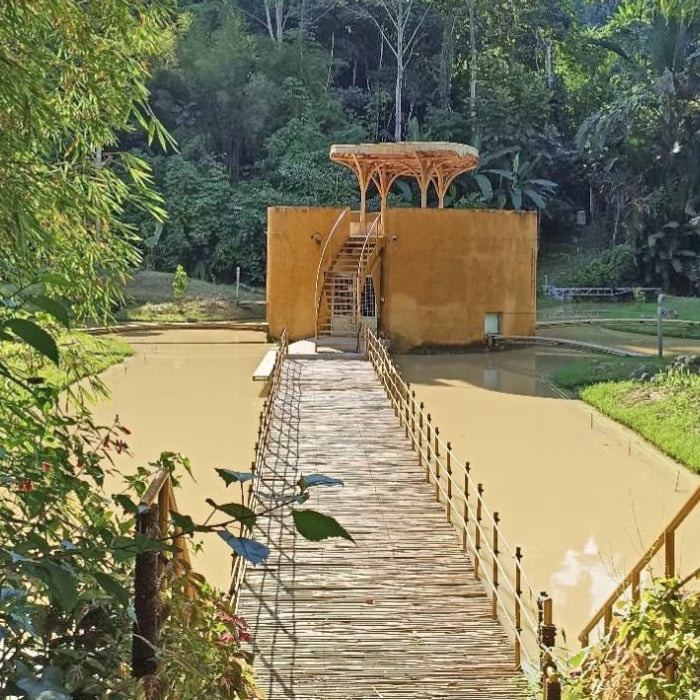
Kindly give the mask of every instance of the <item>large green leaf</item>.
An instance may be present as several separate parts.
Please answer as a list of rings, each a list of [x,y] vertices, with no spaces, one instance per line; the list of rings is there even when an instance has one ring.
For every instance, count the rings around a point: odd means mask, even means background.
[[[343,486],[344,482],[340,479],[317,473],[304,475],[299,479],[298,484],[301,490],[304,491],[309,487],[318,486]]]
[[[9,329],[16,335],[37,351],[58,365],[59,361],[59,352],[56,343],[52,337],[35,323],[25,319],[13,318],[4,322],[4,327]]]
[[[217,468],[216,471],[228,487],[232,483],[236,483],[245,482],[253,479],[255,474],[248,472],[239,472],[228,469]]]
[[[241,537],[237,537],[225,530],[216,531],[222,539],[239,555],[254,565],[262,562],[269,556],[270,552],[269,548],[263,544],[252,539]]]
[[[112,576],[102,572],[94,572],[93,576],[102,589],[111,597],[124,607],[128,607],[131,600],[131,594],[117,579]]]
[[[329,538],[342,538],[355,542],[351,536],[333,517],[311,510],[294,510],[292,515],[295,526],[298,532],[305,538],[312,541],[318,541]]]
[[[489,179],[484,175],[480,173],[475,173],[473,177],[480,189],[483,197],[487,202],[492,198],[493,194],[493,190],[492,185]]]
[[[43,295],[37,295],[30,298],[31,305],[49,314],[65,327],[68,328],[70,323],[67,309],[62,303]]]
[[[221,504],[217,504],[211,499],[206,499],[206,502],[213,507],[239,521],[245,526],[251,529],[255,524],[257,516],[250,508],[244,505],[236,503]]]

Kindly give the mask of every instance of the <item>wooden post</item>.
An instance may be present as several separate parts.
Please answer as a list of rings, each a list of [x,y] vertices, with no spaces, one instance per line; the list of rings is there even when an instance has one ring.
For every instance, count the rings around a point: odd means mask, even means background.
[[[452,478],[451,455],[452,447],[450,442],[448,440],[447,445],[446,460],[447,482],[447,498],[446,509],[447,521],[451,524],[452,502]]]
[[[550,650],[555,646],[556,638],[556,627],[553,623],[552,599],[548,596],[546,592],[542,592],[537,602],[538,608],[538,618],[539,622],[538,639],[541,649],[541,679],[543,691],[543,700],[561,700],[561,688],[559,680],[557,667]]]
[[[431,418],[431,414],[427,413],[426,440],[426,482],[430,482],[431,456],[432,433]]]
[[[419,419],[418,442],[418,450],[419,466],[422,466],[423,457],[422,453],[423,441],[423,416],[424,402],[421,402],[419,408]]]
[[[463,508],[462,512],[463,520],[462,543],[462,548],[465,552],[467,549],[468,533],[469,512],[468,503],[469,494],[468,461],[465,465],[465,471],[463,477],[464,484],[463,491]]]
[[[440,502],[440,483],[441,473],[439,456],[440,458],[439,443],[439,429],[436,425],[434,432],[434,447],[435,469],[435,495],[436,501]]]
[[[521,644],[520,635],[522,631],[521,620],[521,599],[522,595],[521,582],[521,568],[522,552],[519,546],[515,550],[515,597],[514,601],[515,605],[514,615],[515,629],[515,665],[516,669],[520,670],[522,665],[521,652]]]
[[[415,450],[416,447],[415,422],[415,406],[416,402],[415,397],[415,391],[411,391],[411,429],[412,445]]]
[[[665,576],[672,579],[675,575],[675,530],[668,529],[664,533],[664,546],[665,568]]]
[[[410,397],[410,384],[407,384],[406,395],[404,405],[404,415],[405,437],[408,438],[409,436],[409,421],[410,411],[409,407]]]
[[[476,519],[475,542],[475,554],[474,563],[475,577],[478,581],[480,577],[479,572],[479,560],[481,544],[481,533],[482,511],[482,497],[484,490],[483,484],[479,483],[477,486],[477,500]]]
[[[640,570],[636,569],[632,571],[631,582],[631,589],[632,599],[633,603],[637,603],[640,598]]]
[[[500,521],[500,517],[498,512],[494,512],[493,517],[492,540],[492,580],[493,584],[492,601],[492,619],[497,620],[498,597],[499,577],[498,577],[499,531],[498,525]]]

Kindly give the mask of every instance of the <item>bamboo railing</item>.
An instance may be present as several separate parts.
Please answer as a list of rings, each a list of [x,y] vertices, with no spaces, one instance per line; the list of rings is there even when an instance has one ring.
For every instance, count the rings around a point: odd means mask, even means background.
[[[137,678],[143,678],[146,685],[152,684],[157,688],[157,644],[162,615],[161,592],[169,579],[165,574],[166,567],[171,566],[176,575],[190,570],[191,563],[185,535],[180,528],[170,526],[170,512],[179,512],[173,488],[173,484],[170,470],[164,467],[155,476],[143,496],[138,507],[136,532],[159,543],[168,543],[171,538],[175,549],[170,560],[156,549],[138,553],[136,557],[134,580],[135,629],[132,639],[132,675]],[[186,586],[188,596],[195,597],[195,589],[191,586]]]
[[[355,321],[358,331],[358,335],[361,331],[361,313],[362,295],[364,288],[366,274],[371,273],[371,268],[374,264],[379,250],[379,224],[381,217],[377,216],[374,221],[367,230],[359,258],[358,263],[356,277],[356,290]],[[369,244],[373,239],[374,247],[369,251]],[[378,303],[378,297],[375,301],[376,306]]]
[[[632,603],[638,602],[640,598],[642,580],[641,575],[650,565],[654,557],[663,549],[664,561],[664,575],[669,578],[678,575],[675,541],[676,532],[680,526],[700,502],[700,485],[695,491],[629,572],[594,615],[578,637],[583,647],[588,646],[590,633],[603,623],[603,631],[606,635],[609,632],[613,616],[613,610],[616,605],[629,590],[631,594]]]
[[[514,641],[514,664],[531,676],[538,675],[543,685],[544,699],[554,700],[559,697],[560,690],[556,665],[552,656],[556,633],[552,612],[552,600],[545,592],[536,594],[523,572],[521,547],[512,548],[502,535],[499,512],[490,512],[484,501],[484,485],[474,480],[470,462],[460,462],[455,455],[450,442],[444,442],[423,403],[417,403],[415,392],[401,376],[385,347],[373,331],[365,328],[366,353],[385,390],[400,424],[417,455],[418,463],[425,471],[425,480],[434,486],[436,500],[445,505],[445,516],[460,532],[463,549],[472,559],[475,578],[482,581],[491,599],[492,618],[499,620]]]
[[[284,360],[287,356],[289,346],[286,327],[280,337],[279,346],[271,374],[268,383],[265,400],[259,418],[257,441],[255,447],[255,458],[250,466],[254,477],[250,482],[244,500],[244,504],[254,511],[258,503],[259,488],[264,472],[266,448],[268,444],[273,417],[275,403],[280,383],[282,367]],[[231,581],[229,586],[228,593],[232,607],[236,611],[239,601],[240,589],[244,579],[248,561],[234,553],[233,558]]]

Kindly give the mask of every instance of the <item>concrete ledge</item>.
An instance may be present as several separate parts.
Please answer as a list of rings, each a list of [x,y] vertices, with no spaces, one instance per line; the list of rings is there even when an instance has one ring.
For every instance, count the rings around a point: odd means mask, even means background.
[[[130,322],[108,326],[103,326],[80,328],[74,330],[94,335],[119,334],[142,330],[154,331],[165,330],[240,330],[268,332],[268,326],[267,322],[254,321],[250,322],[234,321],[204,321],[200,322]]]
[[[270,377],[274,368],[275,363],[278,351],[277,349],[272,349],[267,352],[253,373],[253,381],[267,381]]]

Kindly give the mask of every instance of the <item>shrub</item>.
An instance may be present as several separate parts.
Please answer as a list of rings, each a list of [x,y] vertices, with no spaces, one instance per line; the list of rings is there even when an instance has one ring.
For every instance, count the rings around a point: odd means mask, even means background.
[[[616,245],[598,255],[587,264],[572,274],[570,280],[571,286],[592,287],[622,286],[633,283],[635,275],[635,264],[632,249],[627,245]]]
[[[189,278],[182,265],[178,264],[174,276],[172,286],[173,296],[178,306],[182,305],[185,299],[189,286]]]

